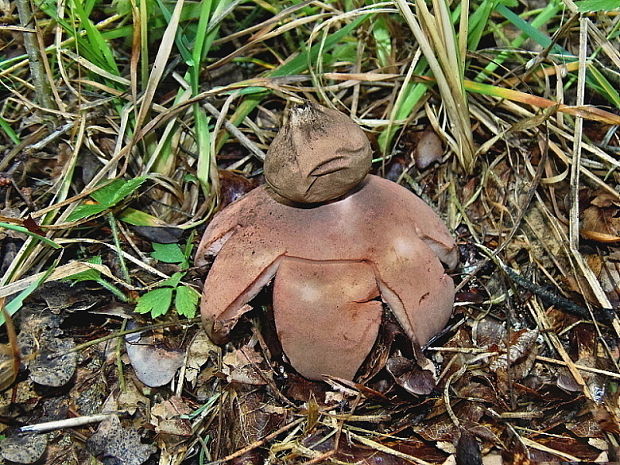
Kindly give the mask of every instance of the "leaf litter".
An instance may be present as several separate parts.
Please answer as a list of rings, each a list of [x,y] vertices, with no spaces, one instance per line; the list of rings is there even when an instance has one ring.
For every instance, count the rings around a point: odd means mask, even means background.
[[[55,107],[50,110],[33,107],[37,90],[29,84],[23,45],[17,40],[6,48],[16,61],[2,60],[1,75],[13,77],[0,114],[0,272],[0,296],[17,303],[16,294],[28,291],[13,318],[18,329],[21,364],[11,387],[0,395],[2,458],[19,463],[88,463],[93,456],[106,463],[369,464],[617,461],[620,451],[618,308],[620,280],[617,103],[617,14],[606,12],[579,17],[572,2],[522,3],[524,14],[510,2],[481,1],[471,18],[470,54],[460,57],[469,110],[449,108],[441,82],[438,94],[405,21],[398,18],[397,4],[369,4],[358,11],[342,13],[336,4],[269,5],[259,2],[251,8],[219,1],[213,16],[200,4],[160,12],[126,54],[115,54],[105,39],[119,25],[113,47],[126,47],[132,36],[120,21],[138,21],[139,9],[79,25],[84,35],[76,34],[54,8],[37,13],[39,25],[59,24],[58,41],[49,34],[39,37],[50,53]],[[220,188],[219,209],[263,182],[261,158],[280,125],[286,108],[303,97],[334,105],[358,119],[375,147],[375,172],[414,190],[438,210],[453,229],[460,245],[457,304],[447,330],[419,354],[391,320],[382,322],[381,336],[355,382],[330,378],[325,384],[296,376],[271,337],[269,290],[258,296],[231,343],[221,348],[208,340],[191,312],[209,266],[194,270],[187,247],[190,230],[202,230],[216,208],[214,190]],[[220,87],[204,84],[188,97],[182,95],[205,76],[184,76],[194,54],[177,61],[171,51],[189,44],[187,19],[207,22],[208,69]],[[22,428],[65,420],[85,420],[44,434],[24,435]],[[448,29],[430,43],[437,53],[450,43]],[[53,50],[76,45],[80,61]],[[140,301],[156,321],[133,312]],[[281,65],[307,38],[305,52]],[[519,29],[530,14],[537,29]],[[453,127],[468,116],[472,129]],[[82,22],[89,13],[107,14],[97,8],[79,13]],[[422,153],[423,138],[429,138],[430,151]],[[93,50],[93,44],[105,51],[103,61]],[[578,57],[579,45],[594,58]],[[32,293],[39,279],[51,281]],[[472,158],[469,133],[478,149]],[[102,421],[97,415],[111,412],[116,415]],[[145,95],[137,102],[130,87]],[[148,77],[152,58],[158,68]]]

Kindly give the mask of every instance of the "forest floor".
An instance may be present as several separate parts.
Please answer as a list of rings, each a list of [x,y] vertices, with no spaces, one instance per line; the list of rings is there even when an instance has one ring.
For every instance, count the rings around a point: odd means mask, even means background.
[[[3,332],[0,383],[0,455],[6,463],[83,464],[365,464],[609,462],[620,461],[620,288],[620,49],[620,15],[612,0],[532,0],[414,1],[265,2],[261,0],[141,1],[0,1],[0,303]],[[198,240],[216,212],[263,183],[264,155],[291,107],[306,100],[347,113],[368,134],[374,153],[372,173],[401,184],[424,199],[444,220],[457,242],[460,259],[450,274],[457,288],[454,311],[445,331],[417,352],[387,309],[372,354],[353,382],[335,378],[318,382],[303,378],[273,350],[270,285],[256,297],[224,346],[210,342],[200,322],[198,303],[209,265],[193,265]]]

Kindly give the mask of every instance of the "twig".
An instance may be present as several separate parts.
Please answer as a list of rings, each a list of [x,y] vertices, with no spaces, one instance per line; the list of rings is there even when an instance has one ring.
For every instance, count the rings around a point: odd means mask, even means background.
[[[502,264],[502,268],[516,284],[539,296],[546,304],[550,304],[563,309],[570,313],[586,319],[590,319],[591,315],[587,308],[582,307],[567,299],[543,287],[528,280],[511,268]],[[600,321],[606,324],[611,324],[614,320],[615,313],[612,308],[594,307],[593,310],[596,311],[598,317],[600,317]]]
[[[164,322],[136,328],[129,330],[120,331],[76,346],[69,350],[62,353],[54,354],[52,355],[64,355],[71,352],[78,352],[92,346],[118,337],[122,337],[126,335],[170,326],[179,326],[192,325],[200,322],[200,316],[186,321],[170,322]]]
[[[126,386],[123,367],[122,356],[123,343],[124,341],[122,338],[118,338],[115,350],[116,362],[117,370],[117,374],[119,381],[119,385],[121,392],[125,392]],[[126,330],[127,319],[124,319],[121,326],[121,332]]]
[[[11,316],[4,306],[5,299],[3,296],[0,300],[0,308],[2,316],[3,316],[9,342],[7,346],[4,355],[8,355],[8,360],[4,360],[0,365],[0,391],[7,389],[14,383],[21,365],[21,355],[17,340],[17,336],[14,324]]]
[[[252,141],[239,130],[236,126],[226,119],[223,122],[224,127],[239,141],[239,143],[249,150],[252,155],[253,155],[261,161],[264,161],[265,157],[265,153]],[[216,118],[220,118],[221,114],[217,108],[207,101],[205,101],[202,106]]]
[[[620,374],[606,370],[603,370],[578,364],[573,364],[578,370],[589,373],[605,376],[616,379],[620,379]],[[545,363],[553,364],[563,366],[567,366],[566,362],[552,358],[543,356],[536,356],[536,360]]]
[[[36,28],[32,11],[30,5],[30,0],[17,0],[16,3],[21,25],[29,30],[34,30],[35,32],[25,32],[23,38],[24,44],[29,60],[29,64],[32,77],[35,87],[36,99],[40,106],[49,109],[55,109],[51,97],[51,89],[41,58],[36,36]]]
[[[30,432],[41,433],[66,428],[71,428],[88,424],[100,422],[117,415],[117,413],[109,413],[107,414],[101,414],[89,416],[84,416],[60,420],[41,423],[34,425],[30,425],[19,428],[19,432],[23,433]]]
[[[491,351],[487,348],[471,347],[431,347],[426,350],[435,352],[446,353],[453,353],[473,355],[479,356],[484,353],[484,357],[489,357],[503,354],[507,352],[506,350],[499,350]],[[596,374],[620,380],[620,374],[611,371],[599,369],[579,364],[573,364],[577,369],[584,372]],[[567,366],[565,361],[543,356],[536,356],[535,359],[540,362],[563,366]]]

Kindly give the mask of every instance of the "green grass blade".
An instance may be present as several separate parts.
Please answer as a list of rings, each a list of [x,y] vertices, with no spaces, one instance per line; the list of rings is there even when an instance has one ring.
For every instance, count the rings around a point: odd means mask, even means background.
[[[204,195],[208,198],[211,193],[210,178],[211,156],[211,134],[208,126],[209,120],[204,109],[198,104],[194,104],[193,108],[195,123],[196,138],[198,149],[198,158],[197,177],[201,185]]]
[[[100,53],[103,57],[103,65],[102,67],[112,74],[120,75],[118,67],[111,48],[109,46],[108,42],[103,38],[101,33],[94,25],[88,16],[85,9],[81,4],[80,0],[74,0],[70,2],[73,9],[77,12],[81,25],[85,31],[92,48]]]
[[[277,77],[286,76],[299,73],[307,68],[309,62],[316,61],[321,50],[326,51],[332,48],[345,37],[358,27],[372,15],[368,14],[358,18],[328,37],[322,44],[315,44],[308,50],[301,53],[278,68],[268,73],[267,76],[272,77]]]
[[[557,14],[562,6],[558,0],[552,0],[531,23],[525,20],[508,8],[503,3],[497,6],[496,11],[524,33],[512,42],[509,47],[518,48],[528,37],[544,48],[548,48],[564,62],[574,61],[576,57],[559,45],[554,43],[545,33],[541,32],[538,28],[547,23]],[[586,81],[589,88],[597,92],[618,108],[620,108],[620,95],[615,88],[607,79],[594,65],[590,65],[587,72]],[[510,54],[504,53],[499,56],[473,79],[479,83],[487,78]]]
[[[602,11],[609,12],[620,9],[620,3],[616,0],[584,0],[576,3],[579,13],[590,12],[600,12]]]
[[[25,227],[9,223],[0,222],[0,228],[10,229],[16,231],[23,233],[44,243],[55,249],[63,248],[61,246],[52,240],[40,235],[30,231]]]
[[[52,265],[45,273],[40,276],[40,278],[33,282],[25,289],[21,292],[5,306],[5,309],[10,316],[12,316],[22,307],[24,300],[34,292],[39,286],[43,284],[52,273],[58,264],[58,259]],[[4,315],[0,313],[0,327],[5,323]]]
[[[315,44],[309,49],[299,54],[276,69],[267,73],[267,77],[278,77],[287,76],[300,73],[308,68],[308,63],[317,59],[320,51],[325,52],[332,48],[339,42],[368,19],[372,16],[369,13],[356,19],[344,27],[328,37],[322,44]],[[230,119],[231,123],[237,126],[249,115],[269,92],[263,88],[254,88],[251,95],[238,105],[236,110]],[[216,151],[219,151],[228,138],[227,132],[217,143]],[[238,91],[241,95],[244,91]]]
[[[387,67],[391,64],[390,59],[392,52],[392,38],[387,23],[386,18],[382,16],[378,16],[372,20],[372,33],[375,41],[377,52],[377,58],[381,67]]]
[[[207,27],[207,34],[204,40],[203,48],[202,52],[201,63],[206,57],[211,48],[213,42],[219,34],[219,28],[221,23],[227,15],[233,11],[233,7],[241,1],[237,0],[233,3],[233,0],[219,0],[216,4],[214,9],[210,17],[209,23]]]
[[[557,14],[561,7],[558,0],[552,0],[532,21],[530,24],[532,28],[536,29],[549,22]],[[510,52],[502,52],[479,73],[474,79],[476,81],[481,82],[489,76],[510,56]],[[527,38],[527,34],[522,34],[510,43],[510,48],[518,48],[524,43]],[[519,20],[525,22],[520,17]]]
[[[620,108],[620,95],[616,89],[594,65],[588,67],[588,72],[591,76],[593,81],[597,84],[600,89],[602,94],[606,95],[609,100],[618,108]]]
[[[575,57],[558,45],[553,43],[551,39],[547,35],[543,33],[533,25],[523,19],[518,15],[503,5],[497,5],[497,12],[501,14],[510,22],[529,37],[541,46],[545,48],[551,47],[552,52],[561,55],[567,54],[573,61]]]
[[[136,226],[140,226],[163,227],[168,226],[168,224],[156,217],[145,212],[131,208],[125,208],[117,217],[118,219],[126,223],[131,224]]]
[[[177,34],[175,37],[175,42],[177,46],[179,52],[186,63],[192,63],[192,53],[190,50],[191,46],[186,37],[182,34]],[[167,23],[169,23],[172,17],[172,13],[167,8],[162,0],[156,0],[161,12]]]
[[[84,58],[101,67],[105,68],[105,64],[101,58],[101,54],[95,52],[88,40],[80,34],[78,34],[74,26],[69,22],[63,18],[58,16],[57,13],[55,3],[44,2],[38,7],[63,28],[63,30],[67,33],[74,39],[76,48]],[[22,58],[28,58],[25,54]]]
[[[20,139],[18,135],[4,118],[0,117],[0,129],[2,129],[12,142],[16,145],[20,143]]]
[[[112,30],[102,31],[101,34],[102,38],[106,41],[112,40],[120,38],[127,38],[131,37],[132,32],[133,28],[132,26],[122,26]]]
[[[479,42],[487,30],[488,21],[492,13],[497,6],[499,0],[483,0],[479,7],[473,11],[469,19],[469,30],[467,42],[468,50],[473,51],[478,49]]]
[[[426,93],[429,87],[430,83],[415,83],[410,81],[412,75],[428,75],[428,65],[425,59],[422,57],[413,70],[409,70],[405,79],[404,86],[398,95],[393,108],[390,114],[390,125],[382,131],[378,138],[378,142],[381,153],[384,157],[388,153],[394,136],[402,124],[401,122],[409,117]]]
[[[199,67],[208,49],[205,49],[205,39],[207,35],[207,30],[211,14],[212,4],[212,0],[204,0],[200,3],[201,7],[200,10],[200,15],[196,33],[192,55],[193,63],[192,63],[194,67]],[[205,54],[202,53],[204,49]]]

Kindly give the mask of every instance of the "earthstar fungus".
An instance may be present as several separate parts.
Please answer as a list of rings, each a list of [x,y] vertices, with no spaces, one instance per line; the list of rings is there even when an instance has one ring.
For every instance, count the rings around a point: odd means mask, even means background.
[[[223,343],[242,314],[251,309],[248,304],[273,278],[273,312],[278,337],[288,361],[302,376],[320,380],[325,374],[351,380],[375,344],[382,316],[382,301],[386,303],[408,336],[422,346],[444,327],[451,314],[454,298],[454,285],[441,263],[451,269],[457,264],[457,250],[447,228],[430,207],[406,189],[390,181],[368,174],[371,163],[371,147],[363,131],[350,118],[339,112],[312,103],[292,109],[288,123],[279,132],[268,151],[264,168],[267,185],[255,189],[217,214],[205,232],[196,254],[196,265],[204,265],[210,257],[216,257],[205,282],[201,306],[202,317],[206,330],[215,342]]]

